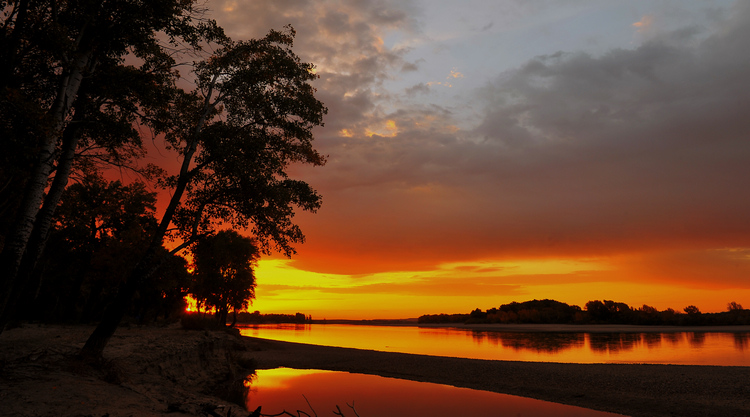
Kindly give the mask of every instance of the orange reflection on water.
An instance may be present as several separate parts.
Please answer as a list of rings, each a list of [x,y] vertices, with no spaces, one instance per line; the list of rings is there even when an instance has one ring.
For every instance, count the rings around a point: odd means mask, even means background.
[[[322,345],[408,353],[481,359],[578,363],[651,363],[738,366],[750,366],[750,333],[709,333],[693,332],[671,333],[575,333],[535,332],[529,333],[515,332],[481,331],[451,328],[423,328],[408,326],[315,325],[261,325],[241,329],[243,335],[279,340]]]
[[[423,383],[369,375],[313,370],[279,369],[259,370],[253,380],[247,400],[247,410],[254,410],[261,405],[263,414],[278,414],[285,410],[297,416],[297,409],[313,415],[330,416],[338,404],[344,415],[355,415],[347,404],[353,405],[359,415],[364,417],[375,416],[404,417],[420,416],[443,417],[466,416],[478,417],[553,416],[581,416],[585,417],[616,416],[613,414],[515,396],[428,383]]]

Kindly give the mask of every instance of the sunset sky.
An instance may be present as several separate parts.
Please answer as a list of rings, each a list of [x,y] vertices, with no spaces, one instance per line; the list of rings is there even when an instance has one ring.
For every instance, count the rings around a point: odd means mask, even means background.
[[[513,301],[548,298],[582,306],[591,299],[613,299],[638,307],[645,303],[661,309],[697,305],[703,312],[722,311],[730,300],[750,306],[750,2],[722,0],[375,0],[211,0],[206,3],[212,17],[236,40],[257,37],[290,23],[297,31],[295,53],[316,65],[318,97],[329,108],[324,127],[316,130],[316,147],[329,158],[325,167],[296,167],[291,171],[323,194],[323,207],[316,213],[296,216],[308,239],[293,258],[265,257],[257,268],[257,297],[251,310],[281,313],[303,312],[317,318],[403,318],[490,308]]]

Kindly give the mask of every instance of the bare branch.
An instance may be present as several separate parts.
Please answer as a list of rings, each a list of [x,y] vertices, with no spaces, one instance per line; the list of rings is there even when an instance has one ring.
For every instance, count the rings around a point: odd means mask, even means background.
[[[306,396],[304,394],[302,395],[305,400],[313,413],[316,416],[314,417],[318,417],[317,414],[310,403]]]
[[[347,406],[351,408],[354,413],[356,417],[360,417],[356,410],[354,406],[354,402],[353,400],[351,405],[347,403],[346,404]]]

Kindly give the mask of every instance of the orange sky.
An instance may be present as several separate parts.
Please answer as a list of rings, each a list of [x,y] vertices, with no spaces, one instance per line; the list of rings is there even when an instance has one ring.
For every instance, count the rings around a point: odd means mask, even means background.
[[[750,104],[750,44],[750,5],[729,0],[669,2],[636,1],[524,2],[519,0],[454,2],[442,1],[253,1],[208,1],[212,16],[235,38],[257,37],[291,22],[297,31],[296,52],[306,61],[316,64],[318,96],[330,109],[323,128],[316,130],[316,147],[330,159],[324,168],[295,167],[292,174],[309,182],[323,195],[323,206],[317,214],[300,214],[297,219],[308,239],[292,260],[269,256],[259,263],[256,309],[266,313],[305,313],[317,318],[400,318],[492,308],[508,302],[548,298],[582,306],[590,299],[606,299],[680,310],[691,303],[706,312],[724,310],[729,300],[750,306],[750,122],[746,114]]]

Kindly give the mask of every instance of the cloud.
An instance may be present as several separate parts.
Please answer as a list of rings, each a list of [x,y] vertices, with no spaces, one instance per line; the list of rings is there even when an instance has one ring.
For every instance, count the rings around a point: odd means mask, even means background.
[[[522,293],[522,286],[503,284],[493,280],[475,280],[468,278],[458,278],[453,280],[437,279],[426,279],[415,282],[400,282],[369,284],[359,286],[321,289],[323,293],[348,294],[378,294],[432,296],[454,297],[499,296],[508,296]]]
[[[419,67],[417,62],[411,63],[413,62],[405,62],[401,68],[401,72],[414,72],[419,70]]]
[[[316,285],[304,286],[269,284],[262,285],[265,295],[276,295],[291,291],[301,291],[308,292],[312,291],[322,294],[335,294],[350,295],[383,294],[409,296],[432,296],[455,297],[489,296],[493,295],[502,296],[509,296],[521,293],[522,286],[513,284],[502,284],[490,278],[456,278],[452,279],[430,277],[408,280],[401,280],[397,282],[390,282],[368,283],[360,285],[336,286],[322,286]]]
[[[424,83],[420,83],[411,87],[405,88],[405,92],[407,96],[412,97],[418,94],[425,94],[429,93],[430,89],[428,85]]]
[[[750,123],[744,109],[750,108],[750,55],[744,53],[750,45],[750,5],[739,1],[729,13],[715,13],[705,26],[690,22],[677,27],[661,14],[651,20],[642,16],[635,29],[652,28],[638,47],[611,50],[595,55],[572,49],[533,58],[511,70],[504,70],[480,89],[468,93],[415,81],[391,90],[387,85],[407,76],[418,75],[425,63],[387,40],[389,31],[418,34],[420,13],[412,2],[323,2],[285,0],[274,2],[213,2],[227,31],[237,37],[262,36],[269,29],[292,23],[298,32],[295,49],[304,59],[318,65],[318,97],[330,108],[325,127],[316,131],[316,146],[330,158],[325,168],[294,167],[295,173],[313,185],[325,198],[318,214],[296,216],[308,238],[292,265],[311,271],[352,274],[407,270],[424,272],[444,263],[482,259],[541,258],[595,256],[609,259],[626,273],[590,272],[551,275],[525,274],[517,278],[537,283],[651,279],[697,285],[729,261],[722,249],[750,247],[750,141]],[[369,284],[356,290],[409,292],[424,284]],[[736,274],[728,274],[726,285],[743,285],[744,262]],[[455,94],[454,100],[433,104],[424,101],[439,94]],[[518,285],[499,277],[495,285]],[[234,8],[231,13],[221,11],[223,3]]]
[[[448,75],[447,79],[454,78],[452,79],[457,79],[464,78],[464,75],[460,72],[454,69],[452,71],[451,69],[449,76]]]
[[[649,15],[645,15],[639,21],[632,24],[633,27],[637,28],[638,33],[639,32],[644,32],[648,31],[651,27],[653,23],[653,16]]]
[[[363,133],[366,126],[393,120],[399,128],[397,135],[366,138],[362,134],[326,144],[332,161],[319,173],[308,173],[325,197],[324,207],[315,218],[301,218],[311,238],[296,266],[316,270],[356,273],[398,269],[422,269],[448,261],[486,257],[608,255],[622,251],[709,249],[719,246],[750,247],[750,195],[746,191],[750,186],[750,123],[744,111],[750,103],[750,86],[745,79],[750,70],[750,55],[742,53],[750,46],[747,6],[739,4],[733,14],[698,42],[674,43],[672,32],[662,34],[633,49],[615,49],[599,56],[574,51],[540,56],[502,75],[474,95],[471,105],[481,113],[481,119],[472,129],[456,129],[458,110],[439,106],[411,105],[387,113],[369,93],[355,106],[342,103],[333,124],[348,125]],[[412,94],[427,91],[424,83],[407,90]]]

